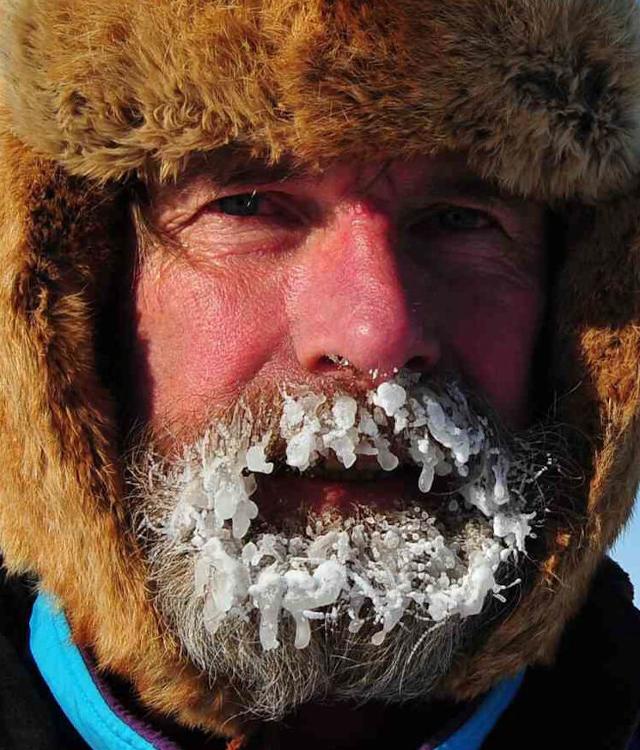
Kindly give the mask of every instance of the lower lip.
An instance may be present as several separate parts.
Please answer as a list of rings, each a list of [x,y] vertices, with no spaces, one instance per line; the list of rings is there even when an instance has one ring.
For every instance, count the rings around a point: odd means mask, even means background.
[[[405,506],[410,503],[424,502],[426,496],[418,490],[416,474],[409,472],[401,472],[389,477],[383,477],[378,480],[357,482],[357,481],[344,482],[319,478],[308,478],[291,476],[269,477],[261,477],[255,494],[253,498],[258,506],[262,517],[266,520],[283,517],[287,514],[298,510],[302,507],[315,513],[334,512],[345,514],[353,511],[354,507],[364,507],[382,511]]]

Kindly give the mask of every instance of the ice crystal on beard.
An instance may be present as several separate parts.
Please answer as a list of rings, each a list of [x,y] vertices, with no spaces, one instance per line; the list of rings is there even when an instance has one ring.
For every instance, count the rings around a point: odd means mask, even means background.
[[[344,519],[327,523],[319,518],[303,537],[265,534],[246,544],[241,542],[259,511],[251,497],[256,488],[255,474],[274,471],[265,453],[270,434],[248,448],[232,454],[209,456],[202,449],[197,472],[189,465],[180,479],[182,490],[167,532],[196,548],[195,591],[203,600],[205,628],[213,635],[225,617],[248,617],[253,609],[260,611],[259,637],[264,650],[277,648],[280,617],[286,612],[295,621],[295,647],[305,648],[311,639],[311,621],[343,613],[351,620],[349,630],[355,634],[367,619],[380,628],[370,640],[379,645],[405,615],[418,614],[436,623],[455,614],[464,617],[480,613],[489,591],[497,595],[502,588],[494,578],[500,563],[523,548],[533,514],[524,514],[520,504],[511,498],[507,484],[508,459],[490,446],[481,420],[473,417],[464,396],[454,385],[438,396],[405,376],[380,385],[361,406],[350,396],[337,396],[330,405],[325,396],[309,393],[298,396],[285,395],[279,437],[286,442],[286,463],[302,471],[332,457],[349,469],[360,456],[373,456],[384,471],[392,471],[400,464],[394,448],[399,445],[420,470],[418,484],[421,493],[429,492],[436,476],[468,477],[470,462],[480,463],[481,472],[458,490],[466,508],[476,508],[487,520],[484,533],[464,560],[455,544],[447,545],[434,520],[424,509],[395,514],[393,522],[379,514],[363,520]],[[449,502],[449,513],[463,512],[458,503]]]

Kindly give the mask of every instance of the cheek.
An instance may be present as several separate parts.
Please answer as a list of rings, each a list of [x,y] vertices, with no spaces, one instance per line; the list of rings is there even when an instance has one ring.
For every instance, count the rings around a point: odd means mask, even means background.
[[[137,379],[140,387],[139,402],[145,404],[145,419],[155,426],[165,423],[183,423],[191,415],[204,415],[208,410],[225,407],[237,399],[249,381],[267,364],[281,337],[280,313],[282,309],[278,280],[267,272],[251,274],[245,266],[243,274],[232,269],[205,269],[177,261],[165,269],[157,270],[150,267],[142,270],[135,288],[136,326],[135,330]]]
[[[498,284],[477,287],[472,293],[458,295],[459,303],[448,319],[447,334],[456,363],[470,383],[478,389],[511,427],[523,427],[529,419],[531,365],[541,321],[544,301],[542,291],[536,288],[516,288]]]

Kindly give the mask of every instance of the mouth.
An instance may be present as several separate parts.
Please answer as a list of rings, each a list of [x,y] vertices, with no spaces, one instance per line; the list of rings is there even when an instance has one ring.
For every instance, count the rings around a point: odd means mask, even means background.
[[[450,477],[436,477],[430,491],[425,494],[418,489],[419,470],[412,466],[402,466],[390,473],[374,468],[368,461],[347,470],[340,466],[324,466],[311,469],[303,474],[278,469],[272,476],[259,478],[253,498],[260,510],[259,520],[266,526],[283,527],[292,516],[350,515],[368,509],[372,512],[398,511],[408,507],[420,507],[438,515],[446,510],[459,509],[459,503],[455,500],[456,488]]]
[[[407,390],[397,382],[384,384],[369,394],[366,403],[360,405],[350,396],[339,396],[330,403],[325,397],[307,393],[296,397],[286,396],[276,435],[265,436],[247,450],[243,472],[249,484],[256,524],[261,529],[279,529],[305,514],[343,516],[365,509],[376,512],[413,508],[426,509],[437,518],[446,509],[459,511],[461,504],[455,498],[463,486],[473,484],[473,476],[482,470],[486,422],[472,416],[466,401],[458,391],[438,402],[433,392],[411,390],[412,381],[404,381]],[[471,495],[465,503],[473,505]]]

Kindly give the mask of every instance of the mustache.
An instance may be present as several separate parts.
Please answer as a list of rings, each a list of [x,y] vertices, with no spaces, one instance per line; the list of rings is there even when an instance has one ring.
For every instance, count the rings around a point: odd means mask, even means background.
[[[242,445],[249,446],[263,441],[267,434],[271,439],[264,445],[266,457],[280,469],[287,465],[287,439],[279,433],[283,415],[293,399],[299,403],[308,397],[317,403],[317,416],[322,424],[331,424],[331,407],[339,399],[353,399],[358,413],[371,407],[371,394],[378,390],[356,378],[337,382],[328,380],[313,384],[285,381],[280,383],[268,382],[257,386],[250,386],[234,401],[224,406],[201,406],[181,419],[179,423],[160,418],[155,427],[138,423],[131,427],[125,440],[125,455],[130,463],[141,450],[155,452],[157,459],[168,462],[183,459],[185,446],[206,442],[209,450],[221,453],[233,450]],[[511,434],[489,402],[463,381],[459,376],[446,374],[435,377],[400,371],[393,379],[382,384],[401,383],[410,399],[417,391],[428,390],[437,401],[453,386],[468,404],[468,411],[474,422],[483,422],[502,446],[511,443]],[[384,424],[381,419],[378,424],[381,433],[394,447],[401,463],[410,463],[401,431],[393,431],[393,422]]]
[[[441,479],[438,490],[458,492],[463,485],[473,486],[482,472],[487,472],[487,460],[495,461],[496,453],[507,458],[512,469],[499,478],[494,470],[488,473],[509,487],[523,509],[554,515],[549,500],[566,514],[576,487],[583,481],[583,473],[568,446],[575,438],[565,426],[552,420],[539,421],[520,432],[509,430],[489,403],[456,375],[426,376],[402,371],[392,380],[382,384],[373,392],[360,382],[325,382],[320,390],[305,383],[285,382],[247,390],[233,404],[194,415],[193,424],[179,426],[166,424],[159,430],[142,428],[131,434],[126,459],[126,482],[131,490],[129,508],[134,516],[145,487],[151,487],[151,475],[170,475],[174,466],[183,466],[188,455],[200,461],[204,456],[243,457],[246,475],[246,457],[250,458],[249,470],[264,474],[298,473],[312,476],[337,467],[354,479],[369,473],[375,461],[378,473],[407,468],[422,468],[420,489],[424,492]],[[494,457],[479,452],[464,465],[451,460],[448,467],[432,461],[425,478],[425,466],[402,425],[398,430],[398,415],[403,420],[403,408],[425,395],[442,411],[442,406],[451,405],[451,392],[464,408],[464,422],[483,431]],[[324,441],[336,425],[335,406],[346,402],[359,423],[348,429],[362,428],[362,418],[378,417],[377,436],[382,442],[384,460],[367,454],[368,450],[353,451],[353,440],[346,450],[350,460],[336,460],[336,444],[321,447],[314,457],[312,448],[307,454],[307,460],[292,459],[290,440],[292,436],[291,412],[298,410],[315,419]],[[402,384],[406,401],[398,406],[396,393],[384,393],[384,389]],[[480,497],[471,502],[487,513]],[[393,412],[393,399],[401,413],[390,416],[385,411]],[[167,511],[173,502],[169,495],[162,504]],[[365,449],[371,448],[370,434]]]

